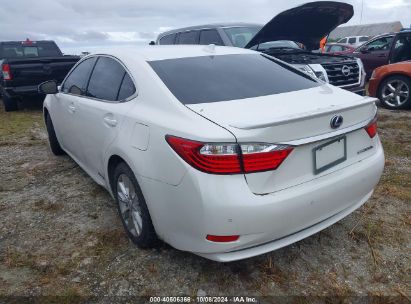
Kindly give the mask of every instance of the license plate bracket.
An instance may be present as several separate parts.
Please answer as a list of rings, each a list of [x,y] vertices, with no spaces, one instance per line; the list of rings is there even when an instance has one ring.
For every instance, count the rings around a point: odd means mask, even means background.
[[[346,136],[342,136],[318,146],[313,149],[314,169],[314,174],[317,175],[343,162],[347,160],[347,141]]]

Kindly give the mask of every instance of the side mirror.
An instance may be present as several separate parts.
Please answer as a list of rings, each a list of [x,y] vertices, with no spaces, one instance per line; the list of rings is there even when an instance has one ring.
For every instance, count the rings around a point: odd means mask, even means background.
[[[40,84],[38,87],[38,92],[42,94],[54,94],[58,93],[58,89],[56,81],[52,80],[50,80]]]
[[[363,54],[371,53],[369,52],[371,51],[367,48],[364,48],[360,49],[360,52]]]

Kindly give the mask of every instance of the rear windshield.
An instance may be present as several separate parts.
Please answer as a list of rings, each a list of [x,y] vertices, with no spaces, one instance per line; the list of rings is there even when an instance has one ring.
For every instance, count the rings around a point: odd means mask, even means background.
[[[34,42],[28,43],[23,42],[19,43],[8,43],[0,44],[0,58],[25,58],[48,57],[55,57],[62,56],[61,52],[55,43],[51,42]]]
[[[184,104],[208,103],[249,98],[276,94],[312,88],[321,85],[302,72],[289,67],[285,64],[261,54],[235,54],[231,55],[208,56],[162,60],[149,62],[150,65],[177,99]]]

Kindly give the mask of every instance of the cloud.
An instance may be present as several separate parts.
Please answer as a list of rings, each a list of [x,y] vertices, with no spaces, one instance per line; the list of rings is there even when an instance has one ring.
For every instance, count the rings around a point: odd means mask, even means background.
[[[278,1],[264,0],[215,0],[203,1],[181,0],[172,2],[165,0],[122,0],[112,1],[90,0],[36,0],[35,2],[27,0],[15,0],[11,1],[2,1],[0,8],[0,41],[8,40],[41,39],[53,39],[65,50],[76,52],[93,49],[103,46],[147,44],[150,40],[154,40],[159,33],[174,28],[213,22],[233,22],[240,21],[244,22],[265,23],[281,11],[304,3],[311,0],[282,0]],[[410,0],[364,0],[363,23],[383,22],[401,20],[403,24],[408,26],[411,11]],[[361,0],[346,0],[355,7],[355,15],[349,24],[356,24],[360,22]]]

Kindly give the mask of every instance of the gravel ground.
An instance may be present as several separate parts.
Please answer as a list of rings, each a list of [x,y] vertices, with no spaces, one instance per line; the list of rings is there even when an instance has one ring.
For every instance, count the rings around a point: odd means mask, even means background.
[[[286,296],[278,299],[305,304],[303,296],[311,296],[320,301],[330,297],[340,296],[355,299],[372,299],[379,303],[409,303],[411,298],[411,111],[389,111],[380,109],[380,132],[386,152],[386,167],[383,177],[372,198],[361,208],[343,220],[318,234],[280,250],[247,260],[224,264],[209,261],[191,254],[178,251],[166,245],[154,250],[141,250],[132,245],[126,237],[112,200],[106,191],[97,185],[68,157],[55,157],[49,152],[40,107],[13,113],[6,113],[0,108],[0,296],[63,296],[56,302],[77,302],[91,296],[97,301],[107,301],[107,296],[194,296],[198,294],[214,295]]]

